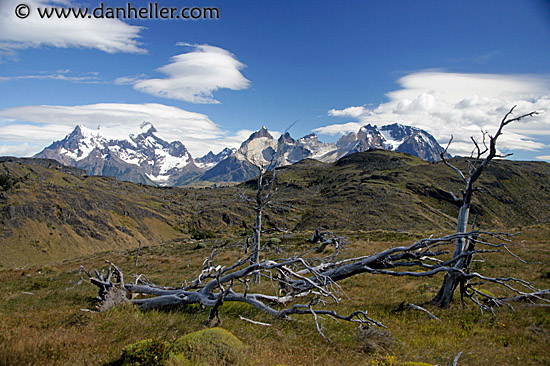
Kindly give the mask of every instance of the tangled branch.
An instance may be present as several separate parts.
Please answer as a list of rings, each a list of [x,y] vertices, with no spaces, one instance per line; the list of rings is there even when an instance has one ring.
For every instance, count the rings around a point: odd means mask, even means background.
[[[484,310],[507,303],[515,298],[527,298],[531,300],[544,300],[541,295],[546,294],[520,278],[508,277],[489,277],[476,272],[468,273],[452,265],[463,257],[490,252],[512,253],[508,248],[512,243],[509,234],[478,231],[458,233],[436,238],[425,238],[407,246],[399,246],[366,256],[337,260],[323,261],[315,264],[311,258],[295,257],[263,261],[259,263],[250,263],[250,256],[239,258],[231,266],[214,265],[214,256],[221,251],[216,248],[204,263],[204,267],[200,274],[185,287],[165,287],[156,285],[140,275],[134,283],[124,283],[122,270],[110,262],[107,272],[94,271],[94,275],[82,267],[83,272],[88,275],[91,283],[99,287],[98,298],[102,311],[119,303],[108,303],[112,292],[122,289],[132,296],[126,296],[124,300],[146,309],[187,304],[201,304],[212,309],[209,320],[216,318],[218,309],[225,302],[244,302],[278,319],[287,319],[294,315],[313,315],[319,333],[325,338],[317,316],[328,316],[335,319],[379,326],[384,325],[369,317],[367,310],[355,311],[349,315],[341,315],[334,311],[321,308],[327,301],[337,304],[346,296],[338,281],[363,273],[396,276],[421,277],[433,276],[439,273],[453,273],[461,278],[463,295]],[[447,260],[438,258],[449,253],[456,238],[467,238],[476,242],[480,248],[484,246],[490,249],[477,249]],[[272,281],[274,293],[250,292],[251,275],[261,273]],[[514,298],[497,298],[477,289],[481,283],[492,283],[515,294]],[[144,294],[147,298],[135,298],[134,294]],[[415,305],[413,309],[427,311]],[[500,243],[494,243],[495,239],[501,239]],[[300,299],[308,301],[300,304]],[[284,304],[293,304],[287,308]]]

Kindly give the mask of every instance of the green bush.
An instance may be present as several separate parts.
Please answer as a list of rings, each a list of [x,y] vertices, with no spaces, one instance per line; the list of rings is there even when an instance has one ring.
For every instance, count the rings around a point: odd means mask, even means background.
[[[171,346],[167,342],[155,339],[147,339],[127,346],[123,349],[122,358],[122,366],[160,366],[165,364],[170,355],[169,351]]]
[[[214,233],[210,230],[199,228],[195,226],[191,226],[189,233],[193,239],[197,240],[208,239],[214,238]]]
[[[270,238],[268,242],[267,241],[267,246],[280,246],[281,242],[281,239],[277,238]]]
[[[244,355],[243,356],[244,347],[243,343],[230,332],[218,327],[198,331],[186,335],[178,339],[173,345],[173,353],[176,355],[181,355],[190,361],[192,365],[233,365],[243,361]]]
[[[181,354],[175,354],[171,353],[169,357],[165,364],[167,366],[192,366],[191,362]]]
[[[15,180],[10,177],[8,173],[2,173],[4,174],[0,174],[0,184],[1,190],[6,191],[8,190],[16,183]]]

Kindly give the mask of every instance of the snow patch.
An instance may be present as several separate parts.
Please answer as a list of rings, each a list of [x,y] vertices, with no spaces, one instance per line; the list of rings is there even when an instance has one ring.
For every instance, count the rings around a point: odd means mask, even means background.
[[[382,130],[381,133],[385,140],[385,142],[384,146],[386,149],[395,150],[403,143],[404,139],[398,140],[394,139],[391,135],[391,132],[388,130]]]
[[[160,169],[159,174],[164,174],[173,169],[182,169],[189,164],[189,156],[188,152],[184,157],[176,157],[171,155],[166,151],[162,149],[156,149],[155,154],[158,165],[160,165]]]

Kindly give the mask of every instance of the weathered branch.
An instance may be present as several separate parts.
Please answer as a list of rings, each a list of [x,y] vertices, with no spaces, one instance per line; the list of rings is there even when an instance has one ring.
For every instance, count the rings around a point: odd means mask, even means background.
[[[453,265],[472,254],[502,251],[493,247],[500,247],[509,243],[492,244],[488,238],[505,239],[511,235],[477,230],[465,233],[456,233],[437,238],[424,238],[410,245],[391,248],[371,255],[314,264],[302,257],[287,258],[280,260],[265,260],[259,263],[249,263],[250,256],[238,259],[230,266],[214,265],[214,257],[222,248],[216,247],[204,262],[204,268],[195,280],[190,282],[194,285],[179,288],[156,286],[141,275],[134,283],[123,284],[122,270],[111,262],[107,274],[95,271],[95,275],[83,268],[92,283],[100,288],[98,299],[102,302],[106,301],[114,289],[123,289],[130,294],[144,294],[150,297],[140,299],[127,297],[127,301],[146,309],[187,304],[201,304],[212,309],[208,320],[215,320],[218,316],[218,309],[225,302],[243,302],[276,318],[285,319],[292,315],[312,315],[320,334],[324,334],[317,317],[324,315],[340,320],[383,325],[367,316],[367,311],[356,311],[346,317],[331,310],[313,308],[317,304],[325,302],[321,299],[329,299],[338,304],[345,295],[338,281],[363,273],[394,276],[423,277],[445,273],[460,279],[468,292],[467,297],[484,310],[489,308],[492,304],[483,304],[479,297],[489,300],[498,307],[508,300],[495,298],[478,290],[467,281],[475,280],[493,284],[524,298],[539,301],[546,292],[541,292],[526,281],[512,277],[488,277],[475,272],[471,274]],[[460,253],[458,257],[445,260],[436,258],[447,255],[446,247],[452,247],[459,237],[488,245],[491,249],[477,249]],[[253,274],[262,272],[273,282],[273,294],[249,292],[250,279]],[[408,304],[413,309],[423,311],[435,319],[429,311],[414,304]],[[304,298],[305,303],[295,303]],[[291,307],[283,307],[290,302]],[[520,287],[528,290],[521,292]]]

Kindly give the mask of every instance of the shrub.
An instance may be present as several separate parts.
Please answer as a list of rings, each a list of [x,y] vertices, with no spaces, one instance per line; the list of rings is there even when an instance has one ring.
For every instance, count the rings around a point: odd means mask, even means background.
[[[281,243],[281,239],[277,238],[270,238],[267,244],[269,246],[279,246]]]
[[[197,240],[208,239],[214,238],[215,234],[211,231],[206,229],[199,228],[195,226],[191,226],[189,233],[193,239]]]
[[[1,190],[6,191],[10,189],[16,182],[15,180],[10,177],[8,173],[2,173],[4,174],[0,174],[0,186]]]
[[[389,350],[392,346],[394,342],[392,336],[390,332],[386,330],[368,326],[358,328],[357,334],[357,338],[360,344],[363,351],[367,353],[382,353]]]
[[[244,347],[243,343],[230,332],[221,328],[216,327],[202,330],[188,334],[176,340],[173,346],[173,351],[175,355],[181,355],[190,361],[192,365],[233,365],[243,361],[244,355],[243,356]]]
[[[122,358],[122,366],[159,366],[164,365],[170,354],[169,355],[170,344],[164,341],[155,339],[147,339],[127,346],[123,349]]]

